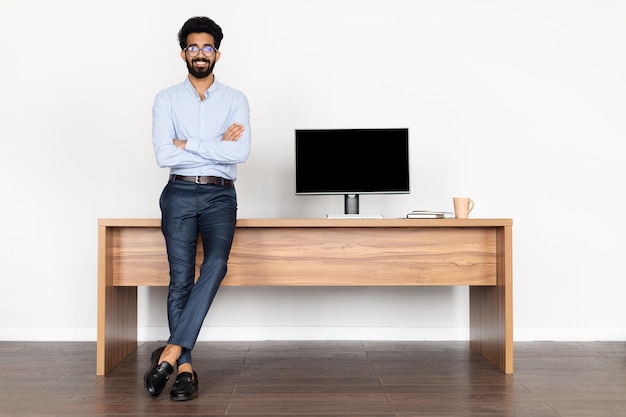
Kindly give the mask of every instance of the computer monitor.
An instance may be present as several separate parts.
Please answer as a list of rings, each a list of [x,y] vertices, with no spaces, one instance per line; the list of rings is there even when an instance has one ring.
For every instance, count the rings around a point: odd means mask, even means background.
[[[344,195],[344,214],[359,214],[359,194],[410,194],[409,176],[409,141],[407,128],[385,128],[383,129],[296,129],[295,137],[296,195]]]

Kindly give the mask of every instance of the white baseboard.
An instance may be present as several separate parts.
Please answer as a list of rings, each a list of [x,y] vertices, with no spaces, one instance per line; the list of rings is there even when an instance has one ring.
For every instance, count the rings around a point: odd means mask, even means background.
[[[517,341],[626,341],[626,328],[514,328],[514,340]]]
[[[0,328],[0,340],[5,341],[95,341],[97,338],[97,329],[94,327],[81,328],[75,327],[68,328],[36,327],[26,327],[22,328]]]
[[[290,340],[469,340],[469,328],[435,328],[355,327],[209,327],[202,330],[197,341],[237,341]],[[156,328],[141,328],[138,332],[138,338],[143,341],[158,340],[166,340],[170,334],[166,328]]]
[[[250,341],[273,340],[346,340],[433,341],[455,340],[460,341],[469,340],[469,328],[419,328],[397,327],[204,327],[199,336],[198,341]],[[514,328],[514,341],[626,341],[626,328]],[[97,333],[96,327],[79,328],[0,328],[0,341],[95,341]],[[167,327],[139,327],[138,332],[138,341],[167,340],[169,333]]]

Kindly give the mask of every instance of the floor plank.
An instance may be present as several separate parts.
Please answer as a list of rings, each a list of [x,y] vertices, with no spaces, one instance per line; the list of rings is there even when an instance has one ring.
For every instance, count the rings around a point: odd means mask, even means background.
[[[515,342],[515,375],[505,375],[485,359],[470,349],[467,342],[296,341],[291,342],[201,342],[194,351],[194,367],[199,374],[200,386],[198,398],[187,402],[170,402],[168,390],[157,400],[148,398],[142,389],[142,379],[152,352],[160,343],[144,343],[114,370],[105,377],[95,376],[95,343],[43,342],[0,342],[0,417],[26,416],[53,417],[108,416],[244,416],[268,417],[293,416],[322,417],[351,416],[374,417],[459,416],[577,416],[626,417],[626,342]]]

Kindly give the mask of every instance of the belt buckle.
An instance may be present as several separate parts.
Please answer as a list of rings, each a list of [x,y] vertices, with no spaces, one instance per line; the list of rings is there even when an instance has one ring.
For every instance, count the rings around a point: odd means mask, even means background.
[[[195,183],[198,184],[203,184],[200,181],[201,176],[195,176]]]

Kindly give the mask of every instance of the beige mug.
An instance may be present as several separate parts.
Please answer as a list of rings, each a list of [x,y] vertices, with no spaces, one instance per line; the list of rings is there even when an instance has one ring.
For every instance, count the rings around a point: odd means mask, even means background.
[[[467,197],[453,197],[454,208],[455,218],[460,219],[464,219],[468,218],[469,213],[473,210],[474,206],[474,202],[471,198]]]

